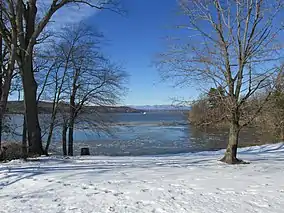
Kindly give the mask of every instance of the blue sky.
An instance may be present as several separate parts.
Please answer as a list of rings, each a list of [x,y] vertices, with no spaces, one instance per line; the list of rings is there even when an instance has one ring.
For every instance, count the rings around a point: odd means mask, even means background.
[[[181,17],[177,15],[178,7],[176,0],[121,0],[123,7],[128,13],[123,16],[113,12],[105,10],[96,12],[93,8],[86,6],[75,7],[69,6],[63,8],[56,12],[48,26],[56,31],[65,25],[83,21],[102,32],[107,41],[103,48],[105,54],[113,61],[121,65],[129,75],[128,93],[119,105],[157,105],[172,104],[172,99],[182,99],[189,100],[197,97],[198,93],[194,88],[173,88],[173,82],[163,82],[158,71],[153,64],[153,62],[158,54],[162,52],[166,49],[165,37],[178,33],[175,27]],[[50,0],[41,0],[39,6],[39,11],[44,13],[50,4]],[[17,99],[17,95],[13,93],[9,99]]]
[[[170,82],[162,82],[157,69],[151,64],[158,53],[162,52],[165,48],[165,36],[169,36],[174,31],[173,27],[177,24],[178,17],[177,12],[177,5],[176,0],[122,0],[124,7],[127,11],[127,16],[121,16],[115,13],[108,11],[103,11],[92,15],[87,18],[84,18],[87,23],[93,25],[103,32],[105,36],[109,41],[104,49],[106,54],[113,60],[121,64],[130,75],[129,83],[128,87],[129,91],[123,102],[126,105],[140,105],[169,104],[173,103],[171,99],[176,97],[183,98],[191,98],[196,97],[196,92],[191,88],[173,88]]]

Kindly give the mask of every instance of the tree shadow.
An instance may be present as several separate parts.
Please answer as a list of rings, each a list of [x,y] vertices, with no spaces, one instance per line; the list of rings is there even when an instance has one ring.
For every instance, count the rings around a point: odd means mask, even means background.
[[[132,157],[128,158],[118,157],[105,158],[89,156],[81,157],[72,157],[68,158],[55,156],[46,158],[30,159],[26,162],[19,164],[3,164],[0,168],[0,174],[4,174],[0,180],[0,189],[4,187],[10,186],[24,179],[31,179],[37,177],[35,176],[53,174],[55,179],[57,173],[59,180],[73,176],[74,178],[79,175],[95,176],[110,172],[116,173],[126,169],[139,169],[146,170],[144,169],[171,168],[187,168],[191,167],[196,168],[209,168],[213,165],[218,166],[223,165],[219,160],[218,156],[223,154],[217,152],[214,154],[208,155],[208,153],[193,155],[189,159],[187,155],[171,156],[169,159],[167,156],[153,157]],[[243,159],[246,155],[253,156],[253,158],[249,157],[248,162],[267,161],[273,160],[277,162],[284,162],[284,144],[280,144],[275,146],[265,146],[260,148],[249,148],[240,152]],[[273,155],[269,156],[269,153],[273,153]],[[279,156],[275,155],[279,152]],[[65,176],[62,175],[66,172]]]
[[[189,161],[185,159],[181,158],[172,160],[165,160],[162,158],[158,160],[154,159],[140,160],[121,160],[117,159],[108,161],[96,160],[92,160],[89,158],[76,160],[68,159],[47,159],[43,159],[33,160],[26,165],[22,163],[20,166],[16,165],[7,165],[7,167],[2,169],[2,171],[5,170],[6,175],[1,178],[0,183],[0,189],[4,187],[10,186],[22,180],[27,179],[32,179],[40,175],[46,175],[51,174],[55,175],[53,178],[58,174],[58,180],[62,180],[70,177],[74,177],[79,175],[94,176],[100,175],[104,173],[111,172],[115,173],[125,169],[138,169],[165,168],[186,168],[195,166],[196,167],[204,167],[209,166],[216,163],[217,160],[207,159],[198,159]],[[61,175],[69,172],[75,172],[64,176]]]

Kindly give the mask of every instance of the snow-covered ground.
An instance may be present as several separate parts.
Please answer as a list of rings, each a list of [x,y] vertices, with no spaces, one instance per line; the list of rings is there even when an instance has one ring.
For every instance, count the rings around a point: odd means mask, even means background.
[[[228,166],[216,160],[222,156],[223,151],[215,152],[206,152],[195,154],[187,154],[171,156],[143,157],[77,157],[70,159],[54,158],[42,158],[28,162],[16,161],[0,165],[0,212],[16,213],[21,212],[50,213],[63,212],[86,213],[90,212],[99,213],[118,212],[125,213],[154,212],[185,213],[206,212],[210,213],[227,212],[266,212],[284,212],[284,144],[277,144],[241,149],[240,158],[251,162],[251,164]]]

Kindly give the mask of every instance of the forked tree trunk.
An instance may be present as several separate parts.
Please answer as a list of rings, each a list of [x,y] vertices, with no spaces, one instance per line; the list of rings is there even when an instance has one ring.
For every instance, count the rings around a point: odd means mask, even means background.
[[[234,121],[231,121],[230,125],[229,136],[229,140],[227,148],[224,157],[220,160],[223,162],[230,164],[236,164],[244,162],[242,161],[237,158],[237,152],[239,137],[240,128],[238,122]]]
[[[62,135],[62,141],[63,155],[66,156],[67,154],[67,133],[68,127],[66,123],[63,124]]]
[[[28,136],[29,144],[29,153],[33,155],[40,155],[44,154],[43,147],[42,148],[41,129],[39,123],[38,115],[37,98],[37,84],[34,78],[31,57],[27,57],[28,61],[23,62],[22,69],[22,73],[24,73],[22,76],[23,87],[24,93],[24,99],[26,114],[26,120]]]

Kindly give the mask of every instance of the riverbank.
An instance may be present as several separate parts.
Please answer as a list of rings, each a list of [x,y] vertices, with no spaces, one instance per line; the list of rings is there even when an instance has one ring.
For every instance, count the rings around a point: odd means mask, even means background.
[[[98,213],[115,212],[143,213],[154,212],[177,212],[181,213],[190,212],[266,212],[283,212],[284,204],[284,187],[283,183],[284,157],[284,143],[244,148],[240,149],[240,157],[252,164],[230,166],[217,161],[225,151],[180,154],[160,157],[77,157],[65,159],[60,157],[41,158],[27,162],[17,160],[4,164],[0,164],[0,208],[2,213],[15,212],[53,212],[94,212]]]

